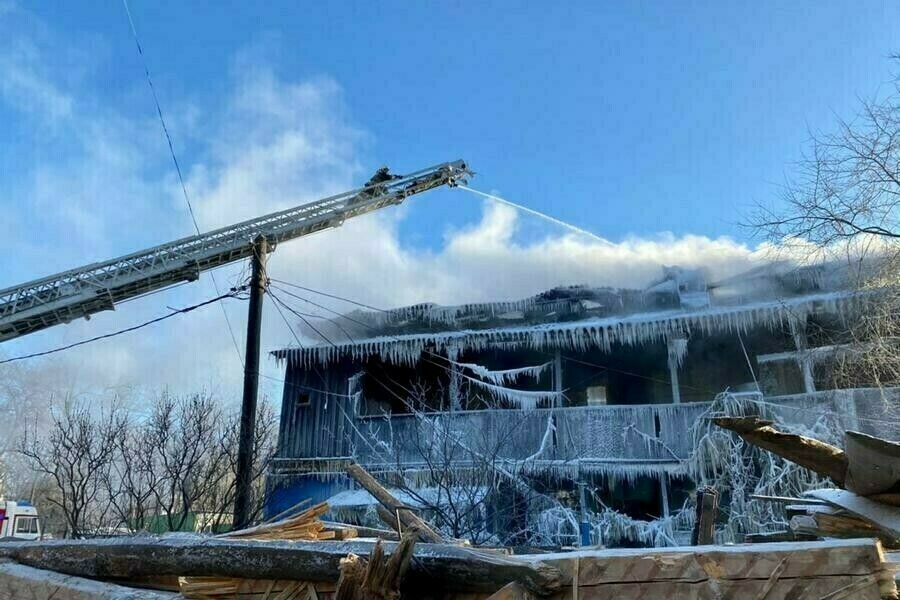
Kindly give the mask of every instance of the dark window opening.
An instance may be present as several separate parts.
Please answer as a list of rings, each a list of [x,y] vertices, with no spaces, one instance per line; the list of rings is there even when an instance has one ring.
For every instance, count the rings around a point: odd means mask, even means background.
[[[310,394],[302,391],[297,393],[296,400],[296,406],[301,407],[306,407],[310,405],[311,401]]]

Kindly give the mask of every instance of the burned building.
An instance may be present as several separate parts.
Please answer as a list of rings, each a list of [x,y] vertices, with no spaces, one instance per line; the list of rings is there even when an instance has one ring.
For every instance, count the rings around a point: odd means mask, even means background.
[[[333,508],[349,519],[364,512],[370,499],[343,475],[344,465],[353,460],[393,481],[407,503],[460,520],[457,535],[470,534],[473,520],[486,535],[508,534],[563,510],[606,510],[640,523],[669,518],[683,507],[695,484],[685,464],[694,451],[696,428],[718,394],[727,391],[790,422],[812,427],[826,419],[841,428],[897,437],[880,418],[885,390],[835,383],[829,363],[844,346],[848,324],[865,307],[869,293],[851,289],[846,271],[833,265],[797,268],[773,263],[729,280],[710,282],[702,271],[667,267],[658,282],[642,290],[583,287],[557,288],[520,301],[451,306],[419,305],[388,311],[356,311],[332,322],[324,343],[275,351],[286,370],[277,455],[269,474],[270,510],[273,514],[308,496],[316,501],[330,498]],[[548,534],[557,525],[539,522],[548,544],[574,542]],[[513,503],[499,506],[493,497],[501,487]],[[442,510],[457,501],[465,509]]]

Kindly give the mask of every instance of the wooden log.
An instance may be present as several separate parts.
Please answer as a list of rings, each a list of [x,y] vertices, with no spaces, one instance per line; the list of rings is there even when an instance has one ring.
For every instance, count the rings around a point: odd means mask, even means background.
[[[399,518],[404,527],[413,527],[420,531],[420,535],[424,541],[439,543],[446,541],[442,536],[417,515],[407,508],[362,467],[354,462],[347,466],[346,471],[353,478],[377,500],[385,508],[392,513],[399,511]]]
[[[736,433],[747,442],[768,450],[788,460],[829,478],[840,487],[844,486],[849,461],[841,449],[821,441],[803,436],[781,432],[771,426],[772,422],[753,417],[718,417],[713,419],[715,424]]]
[[[0,563],[0,600],[50,599],[57,600],[174,600],[180,596],[172,593],[137,589],[65,575],[51,571],[38,569],[10,562]]]
[[[845,435],[845,450],[848,460],[848,470],[846,488],[860,494],[868,496],[874,494],[896,491],[900,482],[900,443],[885,440],[854,431],[847,431]]]
[[[368,555],[375,544],[365,541],[295,542],[274,541],[258,542],[234,539],[180,535],[159,537],[147,536],[93,540],[55,540],[39,542],[13,542],[0,544],[0,556],[37,568],[52,569],[66,574],[100,579],[174,575],[189,577],[203,576],[336,582],[339,576],[340,560],[349,554]],[[432,589],[437,586],[448,591],[467,591],[492,593],[510,581],[519,581],[536,593],[547,594],[559,587],[559,571],[533,560],[528,561],[444,544],[418,544],[407,577],[411,585]],[[387,553],[392,553],[398,543],[387,542],[383,545]]]
[[[714,529],[717,516],[718,506],[718,493],[713,487],[706,487],[697,490],[696,518],[692,535],[692,545],[708,545],[714,543]]]

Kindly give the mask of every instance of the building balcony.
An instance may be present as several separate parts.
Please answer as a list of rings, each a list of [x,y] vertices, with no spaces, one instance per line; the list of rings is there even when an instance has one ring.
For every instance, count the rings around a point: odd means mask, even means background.
[[[413,470],[468,466],[477,467],[480,463],[507,464],[512,468],[535,469],[572,477],[587,472],[632,479],[639,476],[678,472],[693,450],[703,429],[698,425],[714,414],[713,401],[675,404],[618,405],[523,409],[504,409],[376,416],[358,416],[344,409],[338,422],[319,424],[318,428],[302,428],[307,437],[302,445],[291,445],[292,436],[285,436],[272,474],[340,472],[347,460],[355,460],[371,470]],[[746,392],[732,396],[747,414],[763,414],[776,417],[798,430],[839,432],[851,429],[900,440],[900,420],[886,411],[889,402],[895,402],[899,391],[868,388],[771,397]]]

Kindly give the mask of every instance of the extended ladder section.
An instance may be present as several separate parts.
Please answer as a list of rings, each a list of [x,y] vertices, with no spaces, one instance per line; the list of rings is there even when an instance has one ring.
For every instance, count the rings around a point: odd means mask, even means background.
[[[113,308],[117,303],[186,281],[196,280],[201,273],[249,257],[253,250],[253,240],[263,234],[272,247],[281,242],[340,226],[347,219],[400,203],[408,197],[445,185],[455,186],[471,174],[464,162],[460,160],[442,164],[398,178],[372,184],[362,188],[195,236],[186,238],[108,261],[71,270],[0,291],[0,341],[8,340],[58,324]]]

